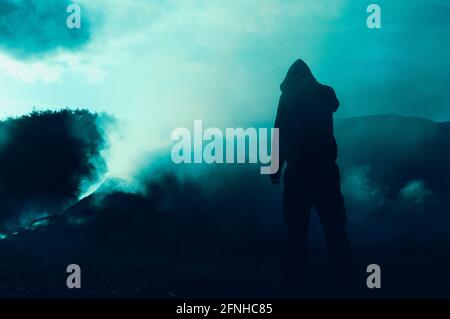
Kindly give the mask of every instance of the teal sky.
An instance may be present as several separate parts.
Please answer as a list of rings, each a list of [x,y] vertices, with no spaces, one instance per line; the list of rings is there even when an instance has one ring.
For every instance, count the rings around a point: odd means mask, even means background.
[[[4,0],[0,7],[0,117],[20,115],[37,109],[86,108],[95,111],[108,111],[123,120],[121,135],[112,134],[111,169],[119,175],[128,175],[131,169],[124,162],[138,161],[145,153],[170,142],[167,132],[180,125],[192,125],[193,119],[203,119],[209,126],[222,125],[235,126],[272,121],[280,93],[278,87],[291,63],[299,57],[308,62],[319,81],[334,86],[342,105],[336,116],[341,117],[391,113],[424,117],[440,121],[450,120],[450,92],[447,88],[450,78],[450,1],[394,0],[374,1],[382,8],[382,29],[372,31],[366,27],[366,6],[373,2],[358,0],[277,0],[202,0],[132,0],[77,0]],[[73,1],[82,7],[82,29],[69,31],[65,25],[65,6]],[[127,159],[118,154],[126,152]]]

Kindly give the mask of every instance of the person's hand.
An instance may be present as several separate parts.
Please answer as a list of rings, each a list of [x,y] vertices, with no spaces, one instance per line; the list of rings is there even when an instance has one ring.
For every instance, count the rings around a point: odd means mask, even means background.
[[[270,175],[271,182],[274,184],[280,184],[281,174],[281,170],[277,170],[279,171],[275,173]]]

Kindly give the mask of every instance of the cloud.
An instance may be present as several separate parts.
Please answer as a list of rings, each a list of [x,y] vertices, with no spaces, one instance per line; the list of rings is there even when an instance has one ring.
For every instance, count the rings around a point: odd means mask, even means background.
[[[18,60],[11,58],[7,55],[3,54],[0,54],[0,71],[14,79],[22,81],[28,83],[33,83],[37,81],[42,81],[48,83],[58,80],[63,71],[63,66],[56,64],[51,64],[45,63],[41,61],[36,61],[28,63]]]
[[[65,0],[3,0],[0,4],[0,47],[4,51],[18,59],[27,59],[35,57],[39,57],[45,54],[53,52],[59,49],[74,50],[78,49],[87,43],[91,36],[91,28],[90,21],[84,11],[82,11],[82,27],[79,29],[69,29],[66,25],[66,20],[69,14],[66,11],[67,7],[73,1]]]

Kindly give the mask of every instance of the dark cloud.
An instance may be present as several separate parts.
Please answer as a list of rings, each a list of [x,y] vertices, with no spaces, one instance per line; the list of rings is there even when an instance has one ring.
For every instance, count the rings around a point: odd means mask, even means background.
[[[0,48],[18,58],[28,58],[38,56],[55,51],[60,48],[71,50],[77,49],[81,47],[89,41],[91,34],[91,24],[86,12],[82,10],[81,14],[82,24],[81,29],[69,29],[66,24],[66,20],[69,15],[66,11],[68,5],[75,2],[67,0],[1,0],[0,5]]]

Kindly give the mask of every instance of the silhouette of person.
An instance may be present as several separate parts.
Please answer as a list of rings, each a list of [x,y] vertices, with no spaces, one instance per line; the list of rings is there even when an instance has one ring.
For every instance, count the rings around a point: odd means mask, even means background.
[[[343,197],[341,193],[339,168],[336,163],[337,155],[337,146],[333,131],[333,113],[339,108],[339,102],[334,91],[331,87],[319,83],[314,77],[310,69],[304,61],[298,59],[290,68],[281,86],[282,93],[279,103],[275,124],[275,128],[279,128],[279,149],[280,167],[277,173],[271,175],[271,179],[274,184],[279,184],[285,161],[287,165],[284,175],[283,212],[287,227],[287,256],[284,266],[285,277],[289,288],[297,290],[304,288],[306,276],[308,227],[312,208],[316,208],[326,237],[327,247],[338,273],[339,279],[349,278],[350,266],[349,241],[345,230],[346,214]]]

